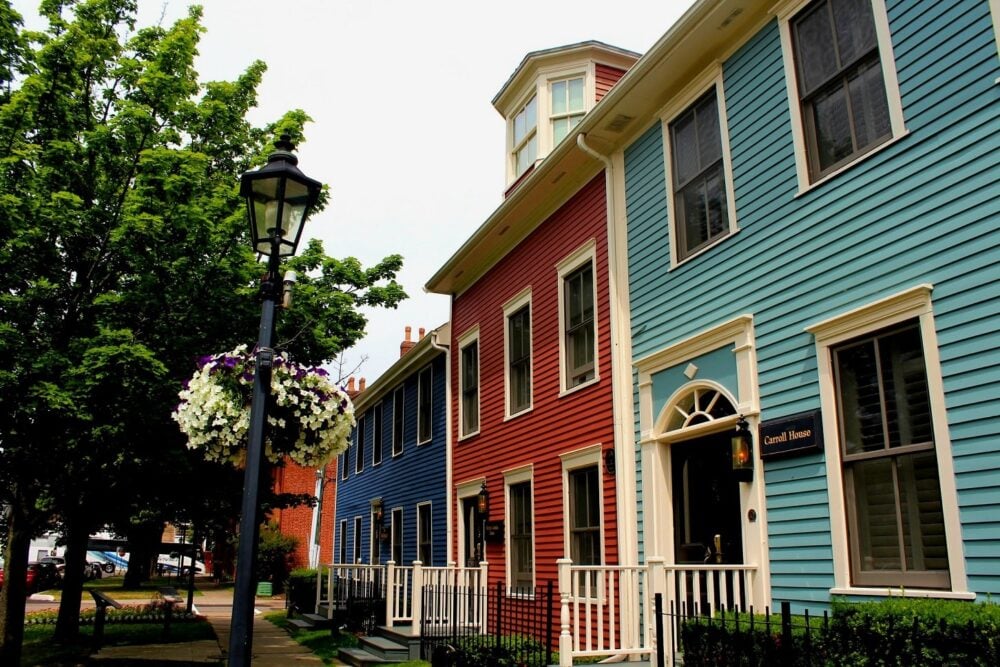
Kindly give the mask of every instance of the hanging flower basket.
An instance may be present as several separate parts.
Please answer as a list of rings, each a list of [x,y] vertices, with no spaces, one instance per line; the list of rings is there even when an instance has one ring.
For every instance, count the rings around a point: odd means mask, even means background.
[[[345,391],[330,380],[328,373],[322,369],[295,364],[282,354],[276,354],[273,364],[265,454],[271,462],[279,462],[285,455],[304,467],[321,467],[347,448],[351,430],[355,423],[352,403]],[[203,357],[199,361],[197,370],[179,394],[181,401],[172,416],[188,439],[188,448],[203,449],[205,458],[211,461],[228,461],[241,466],[245,459],[250,417],[250,401],[253,383],[255,358],[243,344],[230,352]]]

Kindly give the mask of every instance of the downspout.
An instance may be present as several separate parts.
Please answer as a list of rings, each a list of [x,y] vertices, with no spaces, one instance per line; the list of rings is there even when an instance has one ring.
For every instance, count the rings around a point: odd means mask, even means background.
[[[612,395],[615,461],[616,472],[619,561],[622,566],[638,565],[638,535],[636,469],[634,446],[634,425],[632,403],[632,374],[627,262],[625,240],[619,238],[618,233],[625,234],[625,209],[616,199],[625,190],[616,186],[617,174],[613,159],[587,145],[585,133],[577,134],[577,145],[581,150],[602,162],[605,166],[607,219],[609,303],[612,356]]]
[[[446,452],[446,498],[445,502],[446,514],[446,542],[445,563],[450,562],[453,530],[452,525],[453,518],[452,497],[453,493],[452,482],[452,445],[451,414],[452,410],[451,395],[451,371],[450,340],[447,345],[438,343],[438,329],[433,329],[430,334],[430,344],[435,349],[441,351],[445,354],[445,365],[446,369],[445,380],[445,408],[446,412],[445,419],[446,437],[445,442]],[[449,312],[449,324],[451,321],[451,313]]]

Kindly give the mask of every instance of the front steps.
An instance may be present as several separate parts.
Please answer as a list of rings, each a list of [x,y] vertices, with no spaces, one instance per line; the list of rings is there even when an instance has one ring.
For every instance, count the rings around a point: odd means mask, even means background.
[[[338,657],[346,663],[358,667],[366,667],[403,662],[420,658],[420,639],[409,635],[410,627],[390,628],[379,626],[377,635],[360,637],[361,646],[357,648],[340,648]]]

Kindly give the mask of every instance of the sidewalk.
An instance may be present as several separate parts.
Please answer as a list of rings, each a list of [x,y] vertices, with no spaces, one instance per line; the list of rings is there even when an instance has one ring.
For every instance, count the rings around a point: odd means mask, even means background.
[[[203,585],[198,588],[203,594],[195,599],[195,607],[200,615],[206,616],[218,637],[218,641],[205,640],[192,642],[132,646],[106,647],[90,658],[89,665],[107,666],[118,665],[134,665],[143,667],[212,664],[224,664],[228,647],[232,602],[232,589],[216,589]],[[258,598],[255,606],[261,613],[255,615],[253,627],[253,656],[252,663],[254,667],[278,667],[286,665],[323,665],[322,660],[290,637],[287,632],[262,618],[263,613],[283,608],[283,601]]]

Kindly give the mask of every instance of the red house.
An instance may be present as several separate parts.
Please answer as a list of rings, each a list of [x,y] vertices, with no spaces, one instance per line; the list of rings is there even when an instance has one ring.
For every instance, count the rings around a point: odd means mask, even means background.
[[[614,293],[609,264],[609,227],[606,164],[582,141],[561,141],[639,56],[595,41],[528,54],[493,101],[507,121],[507,198],[427,284],[426,290],[452,296],[451,385],[451,481],[454,514],[452,557],[462,566],[488,562],[490,584],[501,582],[508,595],[523,599],[525,591],[557,580],[557,559],[571,558],[576,565],[620,564],[622,536],[617,500],[621,476],[635,466],[620,459],[622,449],[613,419]],[[488,508],[477,507],[482,489],[488,493]],[[631,423],[622,431],[631,437]]]

